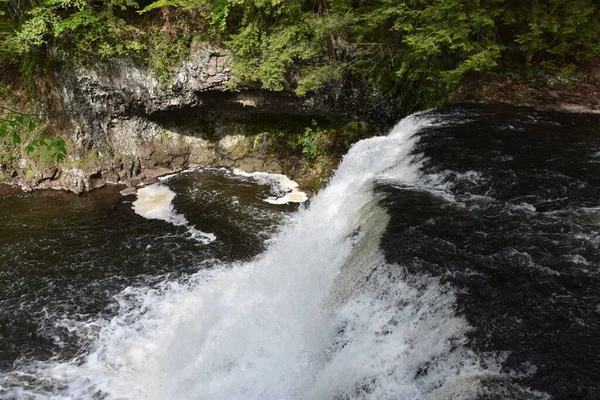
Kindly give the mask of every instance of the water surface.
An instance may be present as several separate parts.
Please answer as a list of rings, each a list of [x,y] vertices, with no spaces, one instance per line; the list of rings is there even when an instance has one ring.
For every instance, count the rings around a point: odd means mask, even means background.
[[[270,185],[258,185],[255,178],[210,170],[185,173],[163,182],[162,196],[169,200],[153,220],[127,199],[108,189],[77,198],[65,194],[2,192],[0,218],[0,397],[35,399],[394,399],[600,399],[600,117],[541,112],[505,107],[463,106],[421,113],[403,120],[386,136],[362,140],[349,151],[328,186],[305,206],[271,204],[262,200],[277,194]]]

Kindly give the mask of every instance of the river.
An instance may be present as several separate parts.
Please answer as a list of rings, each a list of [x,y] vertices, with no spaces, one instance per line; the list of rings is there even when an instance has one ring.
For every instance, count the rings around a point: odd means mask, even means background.
[[[188,171],[167,178],[134,196],[122,197],[113,187],[78,196],[49,192],[22,193],[5,187],[0,193],[0,396],[5,399],[529,399],[599,399],[600,390],[600,116],[540,112],[497,106],[462,106],[424,112],[405,118],[386,136],[362,140],[351,148],[326,188],[305,204],[276,204],[286,182],[280,178],[209,169]]]

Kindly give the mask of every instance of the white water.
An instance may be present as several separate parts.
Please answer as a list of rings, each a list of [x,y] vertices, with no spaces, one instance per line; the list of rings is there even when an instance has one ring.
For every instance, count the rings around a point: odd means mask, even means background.
[[[387,218],[373,191],[374,182],[381,181],[411,185],[419,180],[419,160],[410,155],[416,139],[413,134],[431,121],[414,116],[402,121],[388,137],[378,137],[358,142],[346,156],[330,185],[315,197],[308,208],[300,210],[293,222],[283,229],[263,255],[247,264],[215,267],[199,272],[185,284],[166,282],[161,289],[130,288],[117,297],[122,311],[110,321],[95,321],[89,331],[94,343],[90,353],[79,363],[42,363],[32,366],[30,375],[52,389],[26,389],[32,397],[42,399],[88,399],[100,391],[110,399],[245,399],[466,399],[483,392],[481,379],[500,375],[499,361],[477,355],[464,346],[469,326],[463,318],[455,314],[455,296],[452,289],[431,278],[403,276],[402,267],[386,265],[378,248],[379,238]]]
[[[233,172],[235,175],[252,178],[259,184],[271,186],[271,189],[277,193],[279,197],[269,197],[263,201],[273,204],[301,203],[308,200],[308,196],[305,192],[298,189],[299,184],[285,175],[281,174],[275,174],[263,172],[255,172],[251,173],[238,169],[234,169]]]
[[[136,214],[148,219],[156,219],[165,221],[177,226],[185,226],[190,237],[204,244],[208,244],[216,239],[215,234],[203,232],[190,225],[185,217],[175,211],[172,201],[177,194],[166,186],[159,183],[142,188],[137,191],[137,200],[133,202],[132,206]]]

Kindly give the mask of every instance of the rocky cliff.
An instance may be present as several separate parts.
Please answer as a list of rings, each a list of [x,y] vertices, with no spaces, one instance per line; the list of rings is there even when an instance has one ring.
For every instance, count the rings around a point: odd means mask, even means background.
[[[265,124],[285,120],[307,125],[315,118],[331,121],[346,122],[361,114],[367,115],[372,108],[365,103],[377,103],[375,98],[349,86],[332,87],[302,98],[287,92],[271,92],[257,89],[229,90],[227,83],[231,78],[228,66],[228,53],[221,49],[206,45],[194,50],[189,59],[176,69],[171,82],[166,84],[157,81],[146,68],[129,59],[118,59],[96,64],[91,68],[73,68],[65,66],[55,72],[55,80],[58,84],[62,108],[68,119],[67,135],[70,142],[69,161],[58,168],[52,167],[27,172],[26,160],[22,160],[21,170],[14,171],[13,178],[25,189],[63,189],[79,193],[85,192],[108,183],[123,183],[131,185],[152,182],[160,175],[192,166],[236,167],[250,171],[282,172],[282,159],[264,144],[269,139],[260,129]],[[389,122],[394,111],[379,106],[375,120]]]

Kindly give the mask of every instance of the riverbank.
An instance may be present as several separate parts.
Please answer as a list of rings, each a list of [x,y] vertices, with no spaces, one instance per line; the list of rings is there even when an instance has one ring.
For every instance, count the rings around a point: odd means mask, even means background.
[[[90,149],[84,152],[76,140],[81,127],[98,123],[92,120],[66,131],[71,153],[66,161],[61,163],[39,162],[25,153],[13,154],[13,165],[2,164],[0,171],[0,182],[19,187],[24,191],[39,190],[60,190],[80,195],[108,185],[119,185],[123,188],[152,184],[161,176],[176,173],[189,168],[217,167],[236,168],[250,172],[284,173],[310,191],[318,191],[330,176],[349,147],[358,140],[384,132],[371,125],[325,121],[322,125],[310,117],[310,112],[294,117],[265,94],[250,96],[243,92],[229,99],[221,99],[217,105],[197,105],[193,108],[183,109],[188,117],[194,112],[192,120],[181,122],[182,110],[175,107],[172,116],[165,110],[157,121],[152,114],[146,123],[139,115],[129,115],[120,109],[118,117],[112,116],[109,123],[105,124],[106,138],[85,143]],[[501,104],[538,110],[580,113],[600,113],[600,84],[579,82],[543,84],[517,82],[510,79],[468,80],[449,97],[448,104]],[[119,95],[117,91],[111,90],[111,95],[103,99],[104,104],[111,104]],[[222,106],[227,108],[226,114],[214,117],[215,110]],[[208,54],[203,62],[210,63],[216,56]],[[200,114],[201,109],[213,116],[208,119]],[[112,90],[118,87],[112,80],[109,86]],[[51,130],[55,125],[51,118],[48,124]],[[276,118],[277,109],[285,113]],[[160,97],[155,94],[154,101],[159,102]],[[92,118],[98,118],[99,113],[92,114]]]
[[[545,84],[540,83],[536,84],[519,82],[508,79],[503,80],[475,81],[467,82],[451,96],[450,103],[504,104],[520,107],[529,107],[539,111],[552,111],[580,113],[600,114],[600,85],[595,83],[581,82]]]

